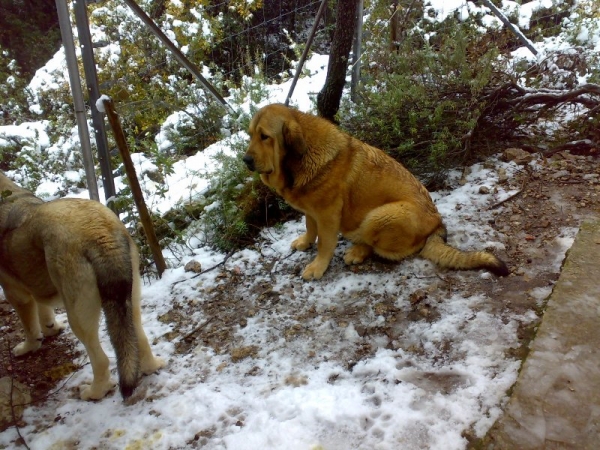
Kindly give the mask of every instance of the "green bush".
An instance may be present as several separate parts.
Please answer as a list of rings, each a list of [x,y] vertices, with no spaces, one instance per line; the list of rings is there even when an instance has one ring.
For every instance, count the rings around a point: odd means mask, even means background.
[[[8,51],[4,50],[0,47],[0,79],[4,80],[0,85],[0,125],[5,125],[19,122],[29,115],[26,106],[26,80],[19,67],[16,60],[11,58]]]
[[[434,184],[441,179],[448,168],[467,161],[484,149],[481,144],[487,139],[486,113],[490,107],[489,100],[482,93],[499,79],[493,68],[499,52],[495,44],[481,49],[482,38],[471,24],[448,19],[441,30],[435,33],[432,44],[409,34],[399,43],[397,52],[389,52],[385,41],[370,54],[371,65],[365,70],[357,103],[343,102],[340,118],[341,126],[357,137],[384,150],[422,177],[428,185]],[[486,128],[486,137],[479,132]]]
[[[205,239],[207,244],[211,245],[222,251],[228,251],[252,244],[255,238],[263,227],[272,226],[283,220],[296,215],[292,209],[279,199],[277,195],[263,184],[257,175],[250,173],[242,161],[242,157],[246,149],[247,142],[238,142],[232,146],[234,155],[221,154],[217,158],[221,165],[220,170],[215,173],[211,180],[211,189],[206,195],[206,205],[198,223],[198,229]]]

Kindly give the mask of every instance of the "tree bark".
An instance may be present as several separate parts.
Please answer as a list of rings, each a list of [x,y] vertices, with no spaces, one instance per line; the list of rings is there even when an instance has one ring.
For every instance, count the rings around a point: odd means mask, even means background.
[[[354,34],[357,6],[357,0],[338,0],[336,12],[336,25],[331,48],[327,74],[325,84],[317,96],[317,107],[319,115],[334,122],[334,118],[339,109],[342,94],[345,83],[350,53]]]

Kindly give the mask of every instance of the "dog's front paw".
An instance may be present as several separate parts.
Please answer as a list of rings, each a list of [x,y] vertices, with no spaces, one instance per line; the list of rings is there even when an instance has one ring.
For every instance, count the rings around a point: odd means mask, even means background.
[[[13,349],[13,354],[18,357],[37,350],[41,347],[43,338],[41,336],[37,339],[32,341],[26,340],[17,345]]]
[[[316,280],[321,279],[328,266],[327,262],[325,264],[317,260],[312,261],[305,269],[302,275],[303,279],[308,281],[311,280]]]
[[[309,239],[306,234],[303,234],[293,241],[291,245],[291,248],[295,250],[302,251],[306,251],[314,242]]]
[[[92,400],[99,400],[105,397],[108,392],[115,388],[116,384],[113,380],[109,380],[104,382],[99,383],[93,382],[91,385],[83,384],[79,386],[80,394],[80,398],[85,401]]]

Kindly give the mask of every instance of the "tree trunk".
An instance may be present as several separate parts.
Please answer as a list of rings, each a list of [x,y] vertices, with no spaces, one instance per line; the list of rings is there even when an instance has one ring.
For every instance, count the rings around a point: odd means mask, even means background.
[[[355,26],[356,14],[358,4],[356,0],[338,0],[336,14],[336,25],[330,53],[327,76],[325,84],[317,97],[317,106],[319,115],[332,121],[339,109],[342,94],[345,83],[350,51],[352,46]]]

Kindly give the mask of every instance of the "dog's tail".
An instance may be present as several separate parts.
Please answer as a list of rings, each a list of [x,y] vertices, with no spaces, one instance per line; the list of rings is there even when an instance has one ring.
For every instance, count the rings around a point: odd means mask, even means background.
[[[425,245],[420,253],[421,256],[443,267],[453,269],[469,270],[486,269],[498,276],[506,276],[510,273],[508,268],[504,262],[492,254],[484,251],[477,251],[467,252],[456,249],[446,244],[446,228],[442,225],[428,237]]]
[[[132,297],[134,278],[130,244],[126,236],[119,236],[113,247],[89,256],[95,273],[105,315],[108,333],[116,355],[120,391],[124,399],[131,396],[139,381],[140,375],[140,362],[138,341],[134,325]]]

